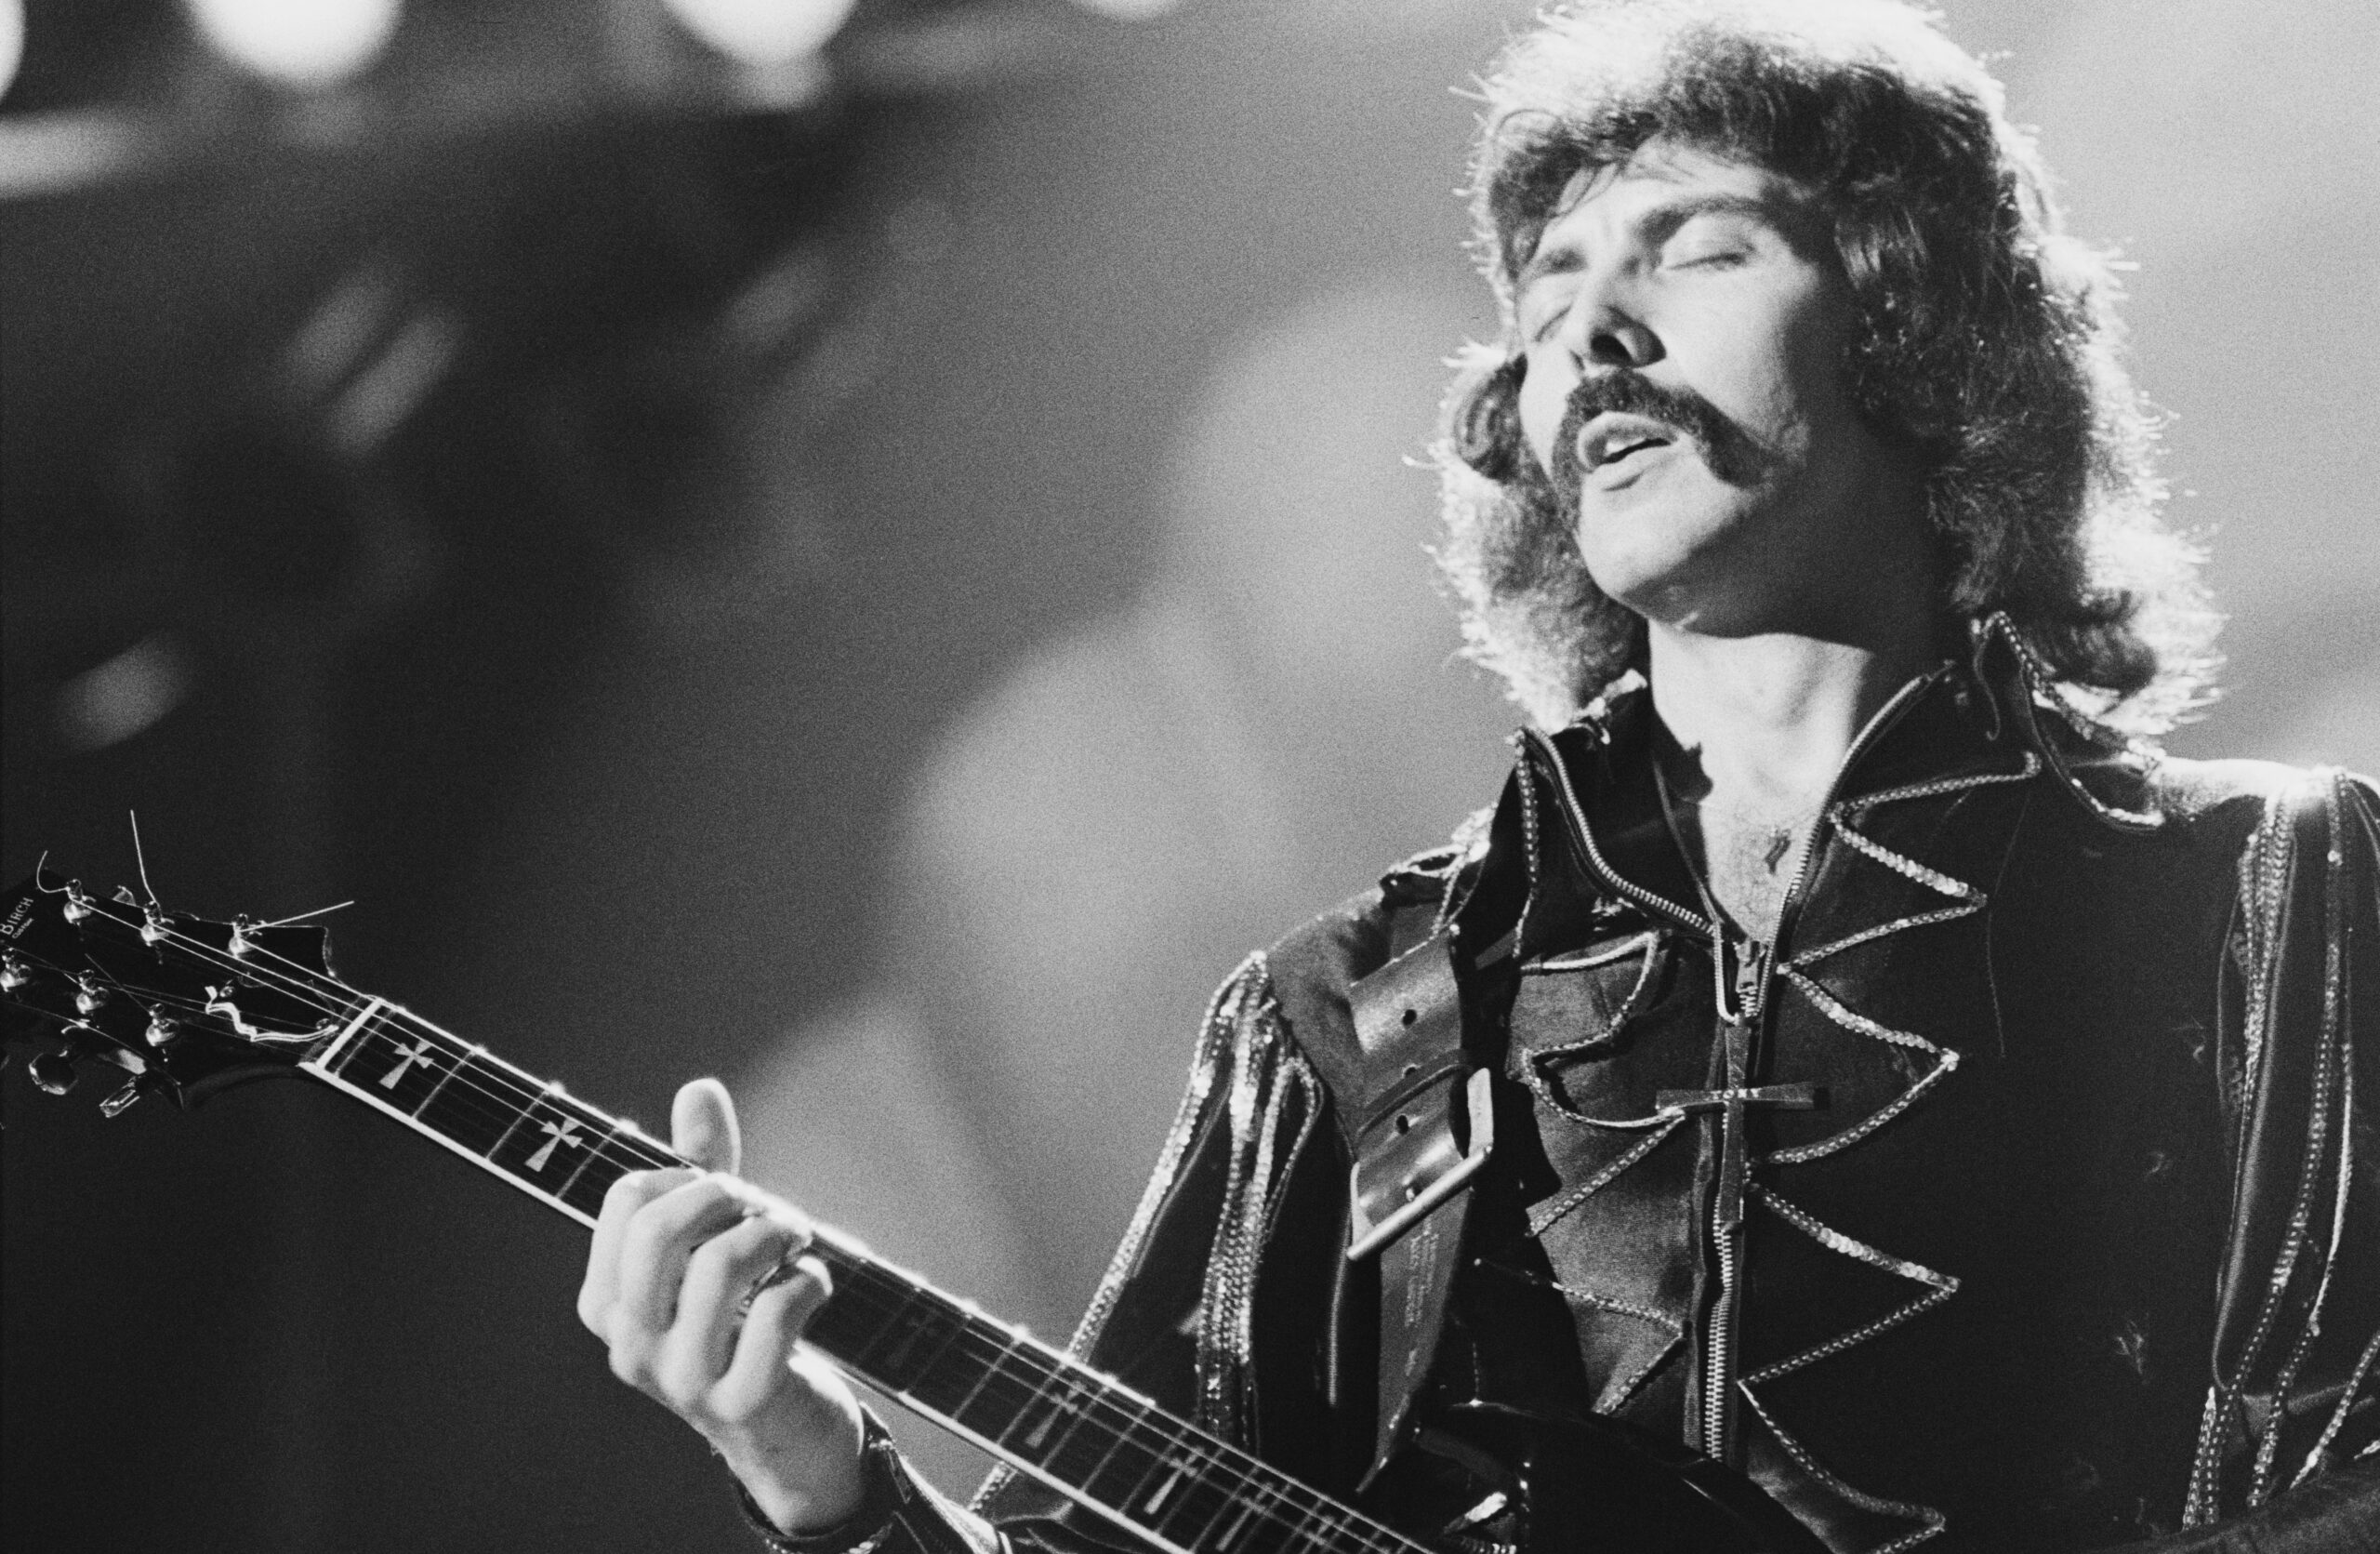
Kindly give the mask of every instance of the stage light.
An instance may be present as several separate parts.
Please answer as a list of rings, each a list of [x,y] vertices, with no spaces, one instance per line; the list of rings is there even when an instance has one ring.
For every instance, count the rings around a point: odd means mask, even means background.
[[[25,20],[22,0],[0,0],[0,98],[4,98],[15,76],[21,61],[24,41]]]
[[[284,85],[309,89],[326,87],[357,73],[385,47],[397,24],[403,0],[185,0],[199,31],[213,47],[246,71]]]
[[[853,10],[853,0],[664,0],[665,7],[687,30],[713,48],[744,65],[758,67],[783,65],[814,55],[840,29]]]

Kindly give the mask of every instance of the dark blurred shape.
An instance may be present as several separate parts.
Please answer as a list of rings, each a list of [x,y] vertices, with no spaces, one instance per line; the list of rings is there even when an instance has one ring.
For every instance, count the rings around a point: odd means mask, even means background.
[[[92,107],[126,99],[160,53],[190,41],[176,0],[20,0],[23,20],[22,56],[14,83],[0,99],[0,107],[11,117]]]
[[[888,4],[858,18],[799,102],[676,32],[657,5],[411,0],[384,51],[347,81],[299,93],[243,76],[208,51],[175,5],[36,5],[25,73],[0,110],[0,184],[11,233],[0,252],[0,535],[6,551],[6,870],[15,878],[46,847],[97,876],[130,877],[124,812],[139,810],[159,890],[178,906],[271,919],[363,897],[340,929],[350,974],[444,1014],[471,1012],[452,971],[470,949],[456,883],[522,823],[525,768],[604,652],[744,632],[816,594],[820,510],[761,498],[760,416],[788,380],[825,408],[873,372],[860,314],[887,258],[855,172],[889,133],[934,134],[1035,59],[1041,21],[1001,7]],[[650,1547],[653,1508],[677,1507],[669,1544],[728,1546],[742,1536],[702,1452],[584,1362],[559,1303],[581,1239],[506,1209],[473,1175],[328,1098],[284,1085],[228,1096],[191,1118],[143,1106],[107,1125],[7,1080],[4,1427],[0,1490],[11,1547]],[[488,1020],[487,1038],[588,1088],[636,1102],[628,1053],[543,1051]],[[605,31],[633,14],[657,29],[643,39]]]

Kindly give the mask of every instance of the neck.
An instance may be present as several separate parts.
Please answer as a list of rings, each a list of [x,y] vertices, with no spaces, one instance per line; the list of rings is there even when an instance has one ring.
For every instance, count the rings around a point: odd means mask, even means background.
[[[1903,629],[1855,644],[1788,633],[1717,638],[1653,622],[1649,631],[1649,676],[1654,707],[1680,748],[1698,752],[1700,774],[1712,793],[1741,807],[1770,810],[1817,804],[1865,724],[1909,679],[1932,668],[1936,657],[1930,632],[1920,619]]]

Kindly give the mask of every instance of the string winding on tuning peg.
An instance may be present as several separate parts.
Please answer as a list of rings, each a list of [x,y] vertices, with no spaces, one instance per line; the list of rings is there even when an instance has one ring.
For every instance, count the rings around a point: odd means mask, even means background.
[[[78,1076],[72,1054],[62,1049],[35,1055],[28,1063],[28,1071],[37,1087],[51,1096],[62,1096],[72,1089]]]

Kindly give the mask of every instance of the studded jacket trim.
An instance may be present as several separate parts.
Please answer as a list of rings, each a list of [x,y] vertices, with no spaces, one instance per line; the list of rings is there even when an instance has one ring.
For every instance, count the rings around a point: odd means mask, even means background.
[[[2373,1245],[2380,1181],[2368,1119],[2356,1116],[2356,1086],[2380,1078],[2368,1030],[2362,1051],[2347,1017],[2360,959],[2362,986],[2380,989],[2380,878],[2373,867],[2380,836],[2372,790],[2337,771],[2313,771],[2273,795],[2241,860],[2236,956],[2244,978],[2243,1016],[2234,1088],[2234,1240],[2226,1267],[2210,1385],[2186,1510],[2191,1526],[2268,1503],[2278,1490],[2304,1482],[2338,1459],[2351,1418],[2372,1407],[2380,1332],[2331,1310],[2338,1297],[2380,1287],[2380,1248]]]
[[[2347,1550],[2380,1514],[2380,1151],[2370,1133],[2380,1052],[2356,1041],[2353,984],[2380,990],[2380,800],[2355,780],[2247,764],[2159,763],[2077,726],[1987,634],[1977,663],[1936,683],[1931,717],[1994,672],[1995,690],[1964,717],[1991,730],[1964,764],[1903,741],[1825,810],[1828,866],[1871,908],[1815,920],[1776,960],[1772,1005],[1871,1076],[1862,1099],[1809,1114],[1754,1155],[1745,1211],[1774,1256],[1847,1270],[1842,1312],[1811,1309],[1751,1348],[1733,1386],[1768,1468],[1793,1480],[1844,1554],[1884,1554],[1931,1538],[1963,1547],[1984,1533],[1882,1472],[1843,1470],[1841,1414],[1877,1382],[1929,1381],[1939,1339],[1994,1308],[1987,1254],[1886,1229],[1857,1203],[1871,1158],[1904,1159],[1930,1136],[1985,1099],[2020,1129],[2053,1122],[2087,1145],[2098,1115],[2073,1098],[2159,1084],[2112,1121],[2183,1103],[2208,1120],[2217,1224],[2146,1285],[2094,1220],[2066,1247],[2119,1293],[2222,1286],[2192,1353],[2061,1325],[2067,1314],[2005,1331],[2043,1376],[2054,1343],[2101,1343],[2087,1363],[2148,1368],[2200,1391],[2152,1441],[2173,1508],[2202,1530],[2163,1534],[2138,1548],[2243,1550],[2285,1527],[2294,1550]],[[1472,844],[1408,866],[1234,974],[1203,1027],[1188,1095],[1144,1203],[1077,1339],[1078,1350],[1177,1411],[1199,1415],[1288,1465],[1311,1434],[1368,1441],[1368,1397],[1333,1392],[1329,1376],[1368,1373],[1369,1355],[1323,1361],[1350,1332],[1329,1298],[1347,1156],[1331,1097],[1362,1090],[1344,990],[1387,958],[1388,919],[1418,898],[1466,910],[1480,894]],[[1580,1169],[1518,1219],[1529,1241],[1569,1235],[1699,1125],[1645,1098],[1633,1108],[1572,1088],[1604,1053],[1659,1035],[1656,989],[1702,949],[1673,899],[1582,903],[1590,931],[1557,944],[1521,945],[1514,981],[1527,995],[1600,980],[1612,990],[1595,1027],[1515,1053],[1509,1071],[1523,1105],[1583,1139]],[[1644,1329],[1615,1348],[1598,1408],[1654,1419],[1677,1397],[1684,1305],[1619,1280],[1555,1270],[1555,1288],[1573,1307]],[[2108,925],[2151,981],[2091,991],[2070,1015],[2066,989],[2022,982],[2046,920],[2100,931],[2060,896],[2104,847]],[[2154,999],[2158,947],[2188,926],[2190,943],[2228,944],[2222,1006],[2198,1026],[2135,1026],[2157,1069],[2104,1038]],[[1084,1549],[1099,1540],[1027,1484],[996,1479],[979,1503],[1018,1548]],[[1910,985],[1906,969],[1951,946],[1979,967],[1974,987]],[[1593,723],[1562,735],[1566,764],[1601,761],[1608,732]],[[2228,932],[2179,911],[2222,910],[2231,893],[2208,884],[2237,860],[2241,878]],[[1359,1458],[1292,1468],[1343,1494]],[[1950,1176],[1949,1201],[2012,1185]],[[2046,1548],[2104,1544],[2104,1532],[2041,1541]],[[1917,1441],[1912,1460],[1941,1462],[1954,1447]],[[2098,1043],[2070,1064],[2058,1042]],[[1985,1470],[1993,1447],[1957,1446]],[[1954,1401],[1943,1422],[1973,1428]]]

